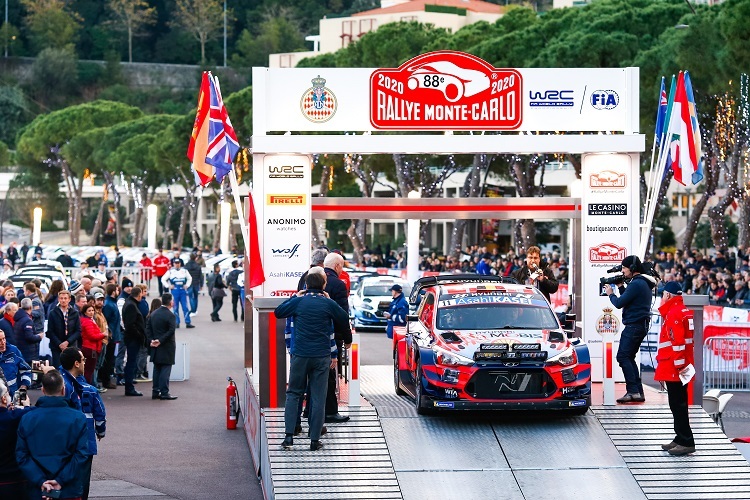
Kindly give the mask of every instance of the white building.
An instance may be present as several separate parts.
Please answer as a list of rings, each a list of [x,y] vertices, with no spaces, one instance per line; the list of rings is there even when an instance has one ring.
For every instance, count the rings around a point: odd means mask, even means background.
[[[357,13],[349,17],[325,18],[319,21],[319,35],[310,36],[305,39],[313,42],[314,47],[313,51],[269,54],[269,68],[293,68],[302,59],[328,53],[333,53],[357,40],[370,31],[376,31],[378,27],[388,23],[413,21],[425,24],[431,24],[439,28],[445,28],[453,32],[479,21],[494,22],[501,17],[504,7],[479,0],[381,0],[381,8]]]

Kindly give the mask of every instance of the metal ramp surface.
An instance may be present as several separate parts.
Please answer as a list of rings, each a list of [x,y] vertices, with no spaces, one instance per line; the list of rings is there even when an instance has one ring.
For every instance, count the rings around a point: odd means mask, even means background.
[[[597,407],[583,417],[569,417],[553,413],[520,412],[452,413],[441,416],[418,417],[411,399],[393,394],[391,366],[364,366],[361,375],[363,396],[377,409],[404,500],[443,498],[528,500],[555,499],[713,499],[750,499],[750,466],[700,407],[691,408],[691,422],[697,437],[698,453],[687,457],[672,457],[657,446],[673,439],[671,414],[668,407]]]
[[[591,408],[601,424],[612,440],[648,499],[750,499],[750,465],[738,450],[700,406],[690,407],[691,426],[696,442],[697,453],[683,457],[672,457],[659,448],[660,444],[671,441],[674,436],[671,412],[667,406],[600,407]]]
[[[280,445],[284,437],[284,409],[264,409],[265,438],[267,459],[270,469],[263,474],[267,479],[264,487],[267,497],[279,500],[329,500],[340,499],[355,500],[403,499],[401,494],[387,446],[377,414],[371,406],[342,408],[352,419],[345,424],[325,424],[329,432],[322,438],[325,448],[314,453],[309,450],[310,441],[307,437],[307,422],[303,418],[303,432],[294,439],[295,445],[292,450],[283,450]]]

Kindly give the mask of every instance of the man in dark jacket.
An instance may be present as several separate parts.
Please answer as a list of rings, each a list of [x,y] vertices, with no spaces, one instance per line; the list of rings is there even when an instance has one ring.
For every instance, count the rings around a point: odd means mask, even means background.
[[[102,312],[106,320],[111,337],[111,342],[108,343],[104,357],[104,361],[99,372],[100,382],[104,388],[114,389],[118,386],[110,380],[112,376],[116,371],[116,363],[115,352],[117,342],[122,349],[121,316],[117,304],[117,285],[111,284],[107,284],[105,290],[105,301],[102,308]],[[123,373],[115,373],[118,380],[123,377]]]
[[[274,314],[279,318],[295,317],[295,322],[290,347],[291,358],[289,379],[285,407],[285,438],[282,444],[282,448],[289,449],[293,446],[293,436],[297,422],[299,402],[308,386],[310,395],[311,407],[309,414],[311,444],[310,449],[314,451],[322,447],[319,440],[323,426],[325,411],[324,397],[327,376],[337,363],[337,352],[333,331],[349,332],[347,336],[351,337],[348,314],[333,301],[325,296],[324,290],[326,283],[325,275],[318,272],[310,272],[306,279],[307,289],[299,292],[277,307]]]
[[[387,320],[387,325],[386,334],[389,339],[393,339],[393,326],[406,326],[406,317],[408,313],[408,304],[403,294],[402,286],[398,284],[394,284],[391,288],[392,296],[392,300],[388,312],[384,314]]]
[[[539,289],[549,302],[550,300],[550,295],[558,290],[559,284],[552,271],[547,267],[547,263],[541,261],[540,249],[536,246],[532,246],[527,249],[525,264],[519,269],[512,273],[511,277],[522,284],[529,284],[534,286]]]
[[[40,490],[60,490],[59,498],[80,498],[83,491],[81,471],[88,455],[88,439],[86,418],[83,413],[70,407],[65,397],[64,382],[61,374],[56,370],[52,370],[42,376],[42,388],[44,396],[40,397],[36,405],[38,409],[29,413],[23,417],[19,425],[16,449],[16,456],[19,467],[28,481],[30,498],[40,498]]]
[[[24,297],[32,300],[32,310],[31,315],[34,326],[34,333],[38,334],[44,332],[44,325],[45,319],[43,303],[37,293],[37,289],[35,283],[26,283],[24,286]]]
[[[195,253],[191,253],[188,262],[185,266],[185,270],[187,270],[192,279],[191,284],[187,291],[190,307],[191,316],[197,312],[199,293],[204,284],[204,277],[201,266],[197,262]]]
[[[68,254],[66,250],[65,251],[64,249],[62,254],[58,256],[56,260],[65,268],[73,268],[74,264],[73,260]]]
[[[145,322],[138,306],[141,297],[142,291],[140,287],[133,287],[131,291],[130,296],[126,299],[122,309],[122,319],[124,328],[123,337],[127,358],[125,369],[125,396],[142,396],[143,394],[135,389],[134,382],[137,363],[137,359],[140,348],[145,342]]]
[[[330,253],[325,257],[324,264],[324,269],[327,280],[325,290],[328,294],[331,300],[335,301],[346,313],[349,317],[348,298],[348,292],[346,286],[339,276],[344,266],[344,260],[341,255],[334,253]],[[336,369],[335,367],[329,372],[325,422],[328,423],[339,423],[349,421],[349,416],[342,416],[338,411],[338,403],[336,393]],[[334,331],[339,356],[342,352],[342,345],[352,343],[351,332],[347,324],[347,329],[335,328]]]
[[[35,360],[39,360],[39,345],[41,341],[45,336],[44,331],[36,335],[33,322],[31,315],[32,309],[32,301],[26,296],[21,302],[21,308],[17,310],[14,316],[14,324],[13,328],[17,342],[17,346],[21,352],[26,362],[30,364]]]
[[[172,294],[166,293],[161,296],[162,306],[151,314],[147,322],[146,333],[151,351],[151,358],[154,365],[153,372],[152,399],[169,400],[174,400],[178,397],[171,395],[169,389],[169,381],[172,367],[175,363],[176,353],[176,343],[175,339],[176,319],[172,311],[173,299]]]
[[[235,260],[231,262],[232,269],[226,276],[226,285],[231,290],[232,302],[232,310],[235,323],[238,319],[237,306],[240,299],[241,288],[238,283],[238,278],[242,271],[238,266],[238,262]],[[244,321],[244,304],[240,304],[241,319]]]
[[[71,299],[71,293],[67,290],[61,290],[58,295],[58,305],[49,310],[48,327],[47,334],[50,340],[50,347],[52,354],[53,362],[53,366],[58,367],[60,362],[59,356],[61,352],[68,347],[79,347],[79,342],[81,338],[81,327],[80,318],[78,312],[70,303]]]
[[[626,288],[624,281],[618,286],[619,297],[613,293],[612,287],[608,284],[604,286],[604,290],[613,306],[622,310],[622,321],[625,326],[621,334],[616,360],[622,369],[626,385],[627,393],[616,401],[621,404],[645,401],[644,393],[638,366],[635,359],[641,344],[647,334],[651,311],[651,291],[655,284],[642,274],[644,270],[640,260],[637,256],[631,255],[622,259],[622,271],[625,280],[629,281]]]

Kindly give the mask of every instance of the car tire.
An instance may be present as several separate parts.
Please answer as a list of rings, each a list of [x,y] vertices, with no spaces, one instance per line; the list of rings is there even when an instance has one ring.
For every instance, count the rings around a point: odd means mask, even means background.
[[[400,372],[398,366],[398,349],[396,349],[393,356],[394,360],[393,370],[393,374],[394,388],[396,395],[401,396],[406,394],[404,390],[401,388],[400,381]]]
[[[421,361],[418,361],[416,366],[415,387],[415,408],[418,415],[426,415],[430,413],[430,411],[422,405],[422,394],[423,390],[422,385],[422,368]]]

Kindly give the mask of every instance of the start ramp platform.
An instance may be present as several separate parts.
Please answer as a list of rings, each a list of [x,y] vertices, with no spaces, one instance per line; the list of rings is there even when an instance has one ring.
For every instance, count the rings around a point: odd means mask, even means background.
[[[418,417],[411,399],[393,394],[391,366],[364,366],[361,375],[363,406],[340,409],[352,418],[345,424],[327,424],[328,434],[323,437],[324,450],[310,452],[306,423],[292,451],[283,450],[283,409],[262,409],[261,474],[266,497],[283,500],[342,499],[422,499],[511,500],[572,499],[632,500],[750,499],[750,465],[701,407],[691,407],[691,423],[696,439],[697,453],[682,457],[672,457],[658,446],[673,439],[672,418],[667,405],[595,406],[585,416],[566,416],[552,412],[458,412]]]

